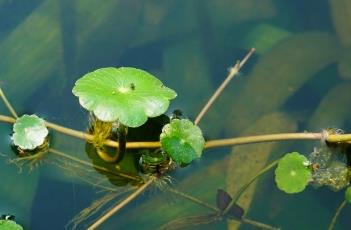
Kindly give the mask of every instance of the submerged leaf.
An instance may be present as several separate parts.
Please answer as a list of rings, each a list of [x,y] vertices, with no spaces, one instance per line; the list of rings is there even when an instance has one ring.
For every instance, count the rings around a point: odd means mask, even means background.
[[[217,191],[216,200],[217,208],[222,211],[224,211],[230,203],[232,200],[231,196],[225,191],[221,189],[218,189]],[[236,204],[234,204],[228,211],[227,215],[231,218],[241,220],[245,212],[243,208]]]
[[[297,152],[287,153],[281,160],[280,158],[277,169],[275,171],[275,180],[279,189],[287,193],[297,193],[303,191],[311,179],[311,170],[304,165],[307,161],[306,157],[302,155]]]
[[[7,230],[23,230],[23,227],[17,224],[15,221],[11,220],[0,220],[0,229]]]
[[[224,211],[231,201],[232,199],[229,194],[225,191],[221,189],[217,189],[216,200],[217,208],[221,210],[222,211]]]
[[[173,90],[166,87],[157,78],[145,71],[139,69],[128,67],[115,68],[113,67],[108,67],[99,69],[85,75],[76,82],[72,91],[75,96],[79,97],[80,104],[86,109],[93,112],[98,119],[108,122],[119,121],[123,124],[129,127],[138,127],[145,123],[148,117],[155,117],[161,115],[167,110],[170,100],[175,98],[176,94]]]
[[[24,115],[17,119],[13,127],[13,131],[14,133],[12,137],[14,144],[24,150],[32,150],[39,146],[43,144],[48,134],[48,129],[46,128],[44,120],[35,115]]]
[[[164,151],[169,154],[171,158],[179,164],[189,164],[193,160],[201,157],[205,142],[201,131],[199,127],[193,124],[190,120],[184,119],[181,120],[177,119],[173,119],[170,124],[165,125],[160,136],[161,146]]]

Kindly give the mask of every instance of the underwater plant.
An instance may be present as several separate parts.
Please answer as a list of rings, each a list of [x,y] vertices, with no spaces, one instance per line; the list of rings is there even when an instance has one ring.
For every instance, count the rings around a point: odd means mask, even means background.
[[[32,150],[40,147],[45,142],[48,133],[46,127],[93,143],[96,153],[104,165],[86,162],[52,148],[45,147],[45,151],[98,170],[104,172],[108,178],[115,177],[128,179],[128,184],[133,186],[133,193],[114,206],[91,225],[88,229],[95,229],[145,191],[150,186],[163,180],[167,180],[168,173],[180,166],[185,167],[193,161],[201,157],[204,149],[218,147],[264,142],[290,140],[322,140],[323,150],[315,150],[308,158],[296,152],[289,153],[268,165],[242,187],[238,193],[230,195],[222,189],[217,192],[217,208],[179,191],[169,190],[171,192],[211,210],[211,214],[204,216],[197,216],[177,221],[185,225],[196,220],[201,224],[230,219],[235,219],[241,222],[267,229],[278,229],[271,226],[251,220],[246,217],[247,210],[241,207],[237,202],[251,184],[262,175],[277,165],[275,178],[278,188],[287,193],[297,193],[303,191],[309,183],[319,186],[327,185],[337,190],[345,188],[350,184],[350,170],[347,164],[347,158],[343,152],[351,139],[351,135],[335,132],[331,130],[318,133],[281,133],[239,137],[216,140],[205,140],[202,132],[198,125],[202,118],[230,81],[238,72],[255,50],[251,49],[244,59],[230,68],[228,76],[205,105],[194,121],[177,117],[169,119],[163,126],[158,134],[158,141],[128,141],[130,132],[137,131],[152,118],[156,118],[164,114],[168,108],[170,101],[176,97],[176,92],[166,87],[155,77],[143,70],[129,67],[122,67],[118,68],[110,67],[99,69],[85,75],[77,81],[72,91],[79,99],[80,104],[92,114],[91,133],[80,132],[45,121],[34,115],[23,115],[20,119],[1,90],[0,95],[13,117],[0,115],[0,121],[14,123],[13,142],[21,148]],[[124,169],[124,163],[129,159],[136,160],[139,164],[136,172],[132,173]],[[78,222],[95,211],[88,209],[79,214]],[[110,201],[116,196],[110,196],[94,206],[98,211],[104,204],[106,200]],[[107,152],[109,147],[117,149],[117,153],[113,157]],[[351,192],[348,186],[345,197],[349,201]],[[345,205],[345,201],[337,213],[336,217]],[[116,192],[113,187],[106,187],[112,192]],[[25,156],[18,155],[19,159],[26,159]],[[36,159],[36,155],[30,155],[31,159]],[[342,155],[334,154],[333,149]]]

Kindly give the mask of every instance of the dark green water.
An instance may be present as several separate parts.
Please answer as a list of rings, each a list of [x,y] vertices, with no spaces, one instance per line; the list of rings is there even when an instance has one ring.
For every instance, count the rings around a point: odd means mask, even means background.
[[[74,82],[82,75],[97,68],[109,66],[131,66],[147,70],[159,77],[164,84],[177,91],[178,96],[171,104],[169,111],[180,108],[189,119],[195,119],[196,115],[228,73],[227,69],[244,56],[250,47],[256,47],[257,51],[241,71],[241,75],[233,80],[199,125],[207,139],[229,138],[234,136],[275,132],[321,131],[325,127],[338,127],[350,133],[351,77],[351,44],[350,17],[351,6],[348,0],[322,0],[313,2],[285,0],[187,0],[104,0],[34,0],[29,3],[17,0],[0,0],[0,85],[19,114],[34,113],[51,122],[80,130],[87,130],[88,116],[71,92]],[[98,174],[94,169],[85,167],[83,171],[76,165],[56,156],[49,155],[31,173],[26,165],[21,171],[13,164],[8,164],[8,160],[15,157],[11,147],[12,125],[0,122],[0,129],[0,206],[0,214],[14,214],[18,222],[28,229],[63,229],[72,218],[95,200],[107,194],[98,185],[102,184],[114,188],[103,175]],[[173,187],[214,205],[217,188],[223,188],[231,194],[245,181],[245,175],[256,172],[269,162],[286,152],[297,151],[308,155],[319,142],[304,142],[292,141],[272,146],[265,144],[256,145],[252,148],[244,146],[206,150],[202,158],[191,165],[172,172]],[[274,173],[270,172],[261,178],[254,193],[244,202],[252,202],[247,208],[247,217],[284,229],[326,229],[337,207],[343,199],[344,191],[334,192],[326,188],[316,189],[310,186],[301,194],[287,195],[277,189],[274,183]],[[176,218],[211,213],[207,209],[163,190],[151,188],[103,224],[100,229],[155,229]],[[83,141],[52,132],[50,136],[52,140],[51,147],[90,162],[86,154],[86,147]],[[349,229],[351,209],[346,205],[334,229]],[[189,229],[231,229],[226,220],[208,225],[193,226]],[[116,202],[115,200],[79,225],[76,229],[84,229]],[[9,115],[5,106],[0,102],[0,114]],[[242,225],[239,229],[256,229],[248,225]],[[252,156],[239,158],[239,154]]]

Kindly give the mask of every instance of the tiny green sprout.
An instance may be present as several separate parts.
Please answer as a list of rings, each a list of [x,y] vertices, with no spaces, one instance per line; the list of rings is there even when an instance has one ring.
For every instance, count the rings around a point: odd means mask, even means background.
[[[44,120],[35,115],[24,115],[17,119],[13,127],[13,134],[12,139],[14,144],[23,150],[32,150],[38,147],[44,143],[46,138],[48,134],[48,129],[46,128]]]
[[[14,221],[12,220],[0,219],[0,229],[7,230],[23,230],[23,227],[19,225]]]
[[[122,67],[118,68],[110,67],[98,69],[89,73],[78,79],[72,91],[75,96],[79,97],[79,101],[82,106],[89,111],[92,111],[99,120],[107,122],[113,122],[118,121],[128,127],[138,127],[142,125],[146,122],[148,117],[155,117],[164,113],[168,108],[170,100],[177,96],[173,90],[164,86],[161,81],[146,71],[130,67]]]
[[[278,165],[275,171],[275,180],[277,185],[279,189],[287,193],[297,193],[303,191],[311,179],[311,170],[306,166],[308,161],[306,157],[302,155],[297,152],[287,153],[282,159],[279,160]]]
[[[345,192],[345,200],[349,202],[351,205],[351,186],[347,187],[347,188]]]
[[[161,146],[164,151],[176,162],[181,165],[185,165],[191,163],[193,160],[201,157],[205,142],[204,138],[201,131],[199,127],[193,124],[190,120],[186,119],[173,119],[171,122],[163,127],[162,132],[160,136]]]

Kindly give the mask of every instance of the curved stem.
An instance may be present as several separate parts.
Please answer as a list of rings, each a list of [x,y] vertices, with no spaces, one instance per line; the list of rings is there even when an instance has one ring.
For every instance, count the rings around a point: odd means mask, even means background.
[[[155,179],[151,179],[141,186],[134,192],[129,196],[106,213],[101,217],[93,224],[88,228],[87,229],[87,230],[91,230],[95,229],[103,223],[114,214],[117,212],[133,200],[140,194],[149,186],[151,185],[154,180]]]
[[[268,171],[272,168],[277,165],[280,159],[279,157],[279,159],[274,161],[270,164],[264,168],[260,171],[243,186],[241,188],[235,195],[232,200],[223,212],[223,215],[227,213],[232,207],[234,205],[237,203],[241,196],[246,190],[255,180]]]
[[[257,143],[264,142],[281,141],[292,140],[323,140],[325,137],[323,133],[311,133],[306,132],[302,133],[289,133],[271,134],[251,136],[231,138],[227,139],[210,140],[205,143],[205,148],[211,148],[231,146],[237,145]],[[93,140],[93,136],[87,133],[67,128],[50,122],[46,122],[47,127],[55,130],[62,133],[85,140],[91,141]],[[127,142],[126,145],[126,149],[149,148],[160,148],[160,142]],[[351,134],[329,134],[325,141],[332,143],[345,142],[351,142]],[[15,123],[16,120],[13,118],[8,116],[0,115],[0,121],[11,123]],[[119,144],[116,142],[111,140],[107,140],[103,143],[107,146],[114,147],[119,147]]]
[[[118,153],[113,156],[111,156],[102,148],[96,148],[96,152],[99,157],[106,162],[111,163],[115,163],[117,161],[118,157]]]
[[[345,199],[339,206],[336,211],[330,224],[328,228],[328,230],[332,230],[334,228],[336,221],[342,210],[345,206],[347,203],[347,202]]]
[[[200,112],[196,118],[194,122],[195,125],[197,125],[205,114],[209,109],[215,101],[223,91],[224,89],[235,75],[237,75],[240,69],[246,62],[254,52],[256,50],[253,48],[252,47],[244,58],[240,63],[236,63],[233,67],[230,68],[229,73],[226,78],[218,88],[205,105]]]

